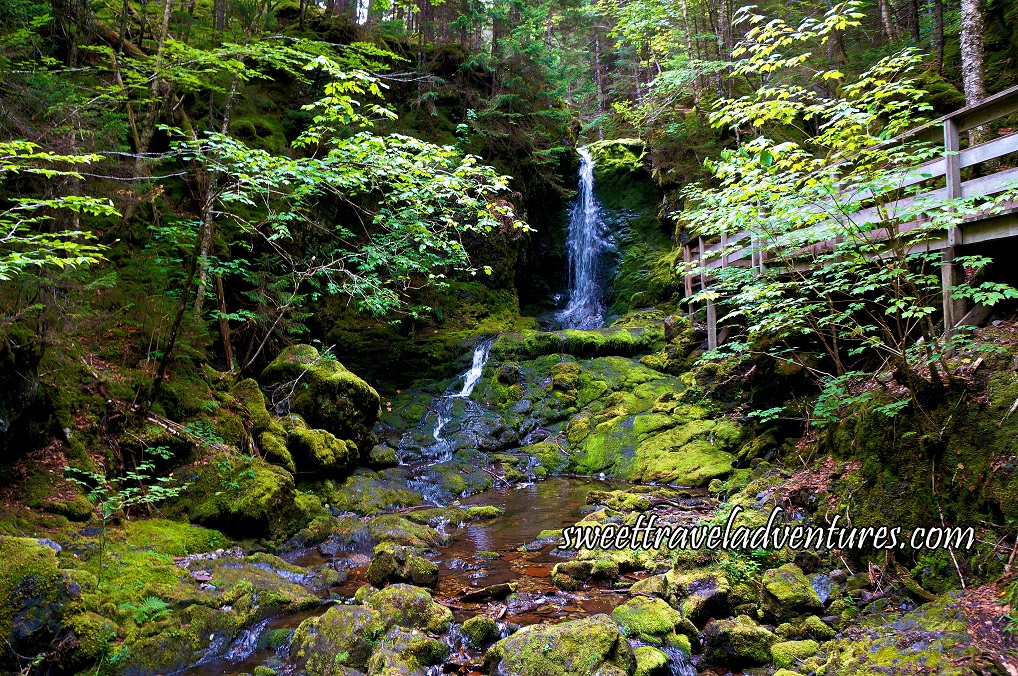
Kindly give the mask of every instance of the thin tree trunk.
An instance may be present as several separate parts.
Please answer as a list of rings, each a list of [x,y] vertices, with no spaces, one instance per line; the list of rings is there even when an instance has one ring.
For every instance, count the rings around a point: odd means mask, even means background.
[[[601,58],[599,35],[595,32],[594,41],[595,71],[595,78],[597,89],[598,136],[600,140],[604,140],[603,119],[605,110],[604,103],[604,77]]]
[[[228,369],[232,373],[235,369],[234,358],[230,335],[230,331],[226,314],[226,307],[224,286],[221,275],[214,275],[214,282],[216,291],[217,309],[219,314],[218,323],[224,354]]]
[[[932,37],[935,60],[936,70],[939,76],[943,74],[944,51],[944,25],[943,0],[934,0],[934,16],[935,24]]]
[[[918,46],[920,41],[920,30],[919,7],[918,0],[908,0],[908,21],[912,39],[915,45]]]
[[[682,18],[686,40],[687,57],[691,60],[695,58],[692,31],[689,20],[687,0],[681,0],[681,8]],[[701,111],[700,102],[700,93],[702,89],[702,82],[700,76],[696,75],[691,84],[694,107],[699,115]]]
[[[882,23],[887,43],[894,42],[897,36],[894,25],[894,20],[890,5],[889,0],[878,0]]]
[[[984,78],[984,53],[983,34],[984,26],[983,9],[981,0],[961,0],[961,23],[960,44],[963,87],[967,106],[978,103],[986,98],[986,92]],[[970,145],[978,144],[984,136],[985,128],[970,130]]]

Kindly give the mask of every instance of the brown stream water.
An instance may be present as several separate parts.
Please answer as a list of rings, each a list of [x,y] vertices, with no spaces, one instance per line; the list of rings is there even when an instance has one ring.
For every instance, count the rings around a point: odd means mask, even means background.
[[[457,624],[479,613],[497,618],[505,635],[511,626],[560,621],[609,612],[628,598],[624,591],[591,585],[569,593],[558,589],[551,583],[551,568],[568,553],[556,549],[556,542],[536,542],[540,531],[560,529],[576,522],[585,514],[586,495],[589,490],[611,490],[627,488],[632,484],[588,478],[553,477],[544,481],[489,491],[461,500],[461,506],[492,505],[504,508],[506,513],[496,519],[443,526],[453,540],[435,559],[440,571],[434,598],[452,608]],[[336,556],[348,559],[348,576],[344,582],[328,591],[331,599],[319,607],[299,613],[272,618],[252,628],[234,644],[234,661],[221,658],[184,670],[190,676],[236,675],[250,672],[274,652],[269,649],[255,649],[259,635],[270,629],[296,627],[305,619],[325,612],[332,603],[349,601],[358,587],[366,583],[364,573],[369,559],[361,554],[340,553]],[[452,653],[441,673],[467,673],[481,661],[482,655],[464,646],[456,624],[446,637]],[[472,603],[459,601],[464,592],[506,582],[518,584],[513,598]],[[295,564],[310,567],[331,562],[314,549],[296,558]],[[293,669],[284,656],[279,673]],[[497,552],[497,558],[480,558],[479,552]]]

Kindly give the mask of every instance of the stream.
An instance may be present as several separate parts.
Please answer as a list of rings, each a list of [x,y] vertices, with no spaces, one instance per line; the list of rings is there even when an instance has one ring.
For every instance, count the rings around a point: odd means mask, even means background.
[[[459,501],[461,507],[494,505],[505,509],[505,513],[496,519],[445,526],[453,541],[433,559],[440,569],[434,598],[453,609],[455,624],[442,638],[450,645],[450,658],[440,673],[469,673],[469,669],[479,666],[484,655],[465,644],[457,626],[477,613],[497,617],[502,634],[507,636],[513,625],[520,626],[544,622],[554,623],[600,613],[608,613],[629,598],[624,591],[591,583],[572,593],[555,588],[550,578],[552,566],[571,553],[558,550],[554,541],[537,539],[541,531],[561,529],[576,522],[587,512],[586,497],[588,491],[630,489],[633,484],[589,478],[551,477],[544,481],[491,490]],[[341,551],[327,557],[317,549],[307,549],[288,559],[307,568],[329,564],[348,571],[346,580],[331,589],[320,607],[268,619],[252,627],[233,643],[227,657],[197,665],[181,673],[191,676],[234,675],[248,673],[274,655],[279,661],[279,673],[291,672],[286,649],[257,648],[261,635],[272,629],[295,628],[305,619],[325,612],[334,603],[351,603],[356,589],[367,582],[364,576],[369,560],[365,554]],[[459,601],[465,591],[508,582],[517,583],[516,592],[510,599],[469,603]],[[643,573],[628,575],[632,581],[647,575]]]

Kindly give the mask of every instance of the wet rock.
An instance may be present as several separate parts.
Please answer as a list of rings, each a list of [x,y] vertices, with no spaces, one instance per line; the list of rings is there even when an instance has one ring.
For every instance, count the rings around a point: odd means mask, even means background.
[[[508,582],[489,586],[481,589],[469,591],[465,593],[461,596],[461,601],[469,603],[474,603],[489,600],[496,600],[503,599],[516,591],[517,584],[513,582]]]
[[[612,610],[611,616],[620,626],[628,637],[636,638],[653,645],[661,645],[676,633],[676,629],[682,622],[683,616],[664,601],[655,597],[639,596]]]
[[[423,673],[422,667],[440,664],[447,658],[449,651],[447,645],[416,630],[394,627],[387,634],[370,659],[367,670],[368,676],[409,676]]]
[[[69,577],[59,569],[55,550],[33,538],[1,537],[0,544],[0,635],[12,649],[26,656],[40,654],[60,632],[65,603],[69,600]]]
[[[369,582],[378,588],[393,582],[406,582],[424,586],[433,586],[437,583],[439,571],[437,565],[423,556],[417,548],[384,543],[376,546],[369,566],[365,574]]]
[[[594,564],[590,561],[582,561],[574,560],[556,564],[552,569],[551,574],[552,582],[561,589],[568,591],[579,589],[585,581],[589,579],[593,571]]]
[[[434,601],[427,590],[406,584],[393,584],[371,595],[366,600],[367,605],[379,613],[386,628],[397,626],[424,631],[428,633],[439,633],[448,629],[453,617],[450,610]]]
[[[813,614],[822,610],[823,606],[808,577],[794,564],[786,564],[778,568],[767,570],[762,578],[760,601],[762,607],[768,615],[779,621],[783,621]]]
[[[637,667],[634,676],[670,676],[671,672],[668,656],[662,651],[650,646],[641,646],[636,648],[634,652]]]
[[[737,668],[763,665],[771,662],[771,646],[777,642],[777,637],[747,616],[740,616],[735,620],[716,620],[709,623],[704,630],[705,644],[705,658],[711,663]]]
[[[771,647],[771,654],[774,665],[779,668],[791,668],[808,658],[816,655],[819,651],[819,646],[817,642],[812,640],[804,640],[800,641],[791,641],[775,643]]]
[[[323,615],[304,620],[295,631],[291,644],[290,655],[299,668],[305,670],[308,676],[334,676],[345,672],[337,671],[337,666],[364,670],[373,652],[373,642],[383,635],[385,628],[380,615],[370,607],[341,605],[332,607]]]
[[[493,618],[482,616],[475,616],[465,621],[462,626],[462,631],[468,638],[475,647],[481,647],[499,638],[500,633],[497,624]]]
[[[673,582],[677,595],[680,599],[679,606],[683,616],[698,624],[712,617],[724,617],[730,614],[729,594],[732,588],[725,574],[714,571],[699,570],[694,572],[674,575]]]
[[[627,676],[636,669],[636,661],[631,647],[614,622],[607,615],[595,615],[590,617],[554,625],[532,625],[521,629],[511,636],[496,643],[485,656],[485,671],[506,676]]]

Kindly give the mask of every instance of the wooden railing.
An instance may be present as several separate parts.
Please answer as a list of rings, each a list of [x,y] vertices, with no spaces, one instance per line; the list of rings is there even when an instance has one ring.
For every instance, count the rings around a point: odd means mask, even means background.
[[[894,188],[902,189],[944,176],[944,187],[858,211],[850,217],[854,223],[861,225],[895,219],[917,200],[955,199],[996,195],[1018,182],[1018,168],[1006,168],[965,181],[961,181],[961,170],[1018,152],[1018,131],[965,149],[960,149],[960,134],[1018,112],[1018,86],[923,125],[887,142],[892,145],[907,140],[933,142],[943,138],[943,155],[908,172]],[[964,303],[951,297],[950,289],[956,285],[959,273],[954,262],[956,247],[992,240],[1018,237],[1018,204],[1002,212],[975,216],[948,230],[945,234],[922,242],[921,250],[941,252],[945,332],[949,333],[958,325],[978,323],[989,314],[985,308],[977,307],[967,314]],[[696,287],[707,288],[710,270],[730,266],[749,266],[763,270],[768,264],[767,248],[747,230],[735,233],[722,233],[719,242],[706,246],[702,236],[683,245],[683,259],[688,265],[696,260],[699,274],[686,273],[684,281],[686,297],[692,296]],[[719,343],[715,305],[709,299],[706,304],[708,347],[713,350]],[[837,242],[831,239],[819,242],[810,248],[816,250],[833,247]],[[918,227],[919,223],[905,223],[895,228],[899,234]],[[878,195],[854,195],[853,200],[872,199]],[[881,237],[878,233],[873,235],[878,243]]]

